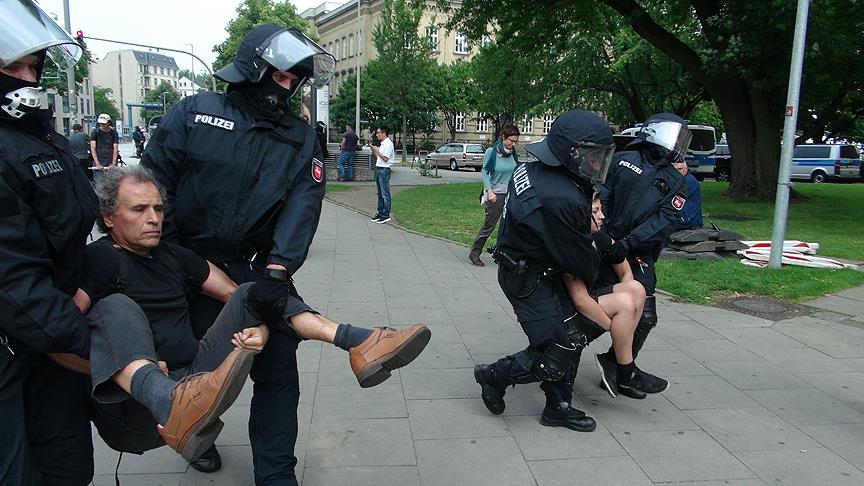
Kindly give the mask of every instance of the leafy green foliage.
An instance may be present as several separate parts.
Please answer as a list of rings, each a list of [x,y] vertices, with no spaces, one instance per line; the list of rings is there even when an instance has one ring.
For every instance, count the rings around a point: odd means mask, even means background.
[[[437,64],[432,71],[432,82],[434,86],[432,93],[432,101],[442,115],[450,133],[450,140],[455,141],[456,125],[456,117],[458,113],[467,113],[473,111],[476,106],[477,92],[477,86],[473,79],[472,64],[461,60],[448,64]]]
[[[109,89],[96,86],[94,86],[93,93],[94,110],[97,115],[104,113],[109,115],[113,121],[119,118],[119,112],[113,100],[109,99],[107,95]]]
[[[144,100],[150,102],[164,103],[163,110],[142,110],[141,117],[146,124],[154,117],[168,112],[174,104],[176,104],[181,98],[179,91],[166,81],[162,81],[158,86],[147,93]]]
[[[217,58],[213,66],[214,71],[230,63],[233,59],[242,38],[254,27],[261,24],[270,23],[281,25],[287,28],[294,28],[310,36],[311,30],[308,21],[298,15],[294,5],[288,1],[278,2],[271,0],[244,0],[236,9],[237,17],[231,20],[225,28],[229,36],[224,42],[213,47],[213,52],[217,53]]]
[[[43,68],[41,86],[45,88],[55,88],[59,94],[66,95],[67,89],[67,72],[64,70],[59,70],[56,64],[47,56]],[[76,83],[82,83],[84,78],[89,76],[89,67],[92,62],[92,53],[83,45],[83,51],[80,59],[76,64],[74,69],[75,79]]]

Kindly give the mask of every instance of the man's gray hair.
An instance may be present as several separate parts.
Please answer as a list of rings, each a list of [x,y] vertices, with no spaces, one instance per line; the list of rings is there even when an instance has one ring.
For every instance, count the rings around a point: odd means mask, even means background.
[[[110,230],[105,223],[102,215],[110,215],[116,212],[118,205],[118,194],[119,188],[122,182],[127,179],[131,179],[137,182],[145,183],[149,182],[156,186],[163,201],[166,199],[166,194],[149,169],[139,165],[131,165],[123,167],[113,167],[103,171],[100,180],[95,185],[95,192],[98,198],[100,207],[101,214],[97,221],[97,225],[100,231],[106,234],[110,233]]]

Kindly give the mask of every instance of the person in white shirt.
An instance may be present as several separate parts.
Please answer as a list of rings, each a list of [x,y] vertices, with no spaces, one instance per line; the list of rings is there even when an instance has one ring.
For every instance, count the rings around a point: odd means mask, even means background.
[[[381,126],[375,130],[375,137],[380,141],[380,146],[371,145],[370,149],[376,157],[376,171],[375,176],[376,182],[378,203],[376,216],[370,221],[380,224],[390,222],[391,196],[389,183],[390,179],[391,166],[395,161],[395,151],[393,143],[389,138],[389,129],[385,126]]]

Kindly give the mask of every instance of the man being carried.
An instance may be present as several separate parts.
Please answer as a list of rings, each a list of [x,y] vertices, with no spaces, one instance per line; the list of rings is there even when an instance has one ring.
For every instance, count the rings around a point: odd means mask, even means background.
[[[374,386],[390,376],[390,371],[413,361],[428,341],[430,333],[422,324],[403,331],[388,329],[368,330],[335,323],[318,314],[300,300],[291,297],[286,283],[269,280],[237,286],[222,271],[191,251],[177,245],[160,243],[164,207],[161,193],[148,169],[137,166],[107,171],[96,188],[103,214],[98,227],[109,235],[88,246],[85,261],[85,279],[74,300],[84,312],[96,301],[112,299],[111,305],[125,307],[129,319],[121,323],[91,316],[91,386],[98,411],[95,421],[104,440],[115,449],[139,453],[166,443],[191,461],[211,447],[223,425],[218,416],[232,404],[251,369],[253,354],[263,350],[271,330],[332,342],[349,351],[351,364],[362,386]],[[201,292],[227,304],[200,342],[195,339],[189,319],[189,300]]]

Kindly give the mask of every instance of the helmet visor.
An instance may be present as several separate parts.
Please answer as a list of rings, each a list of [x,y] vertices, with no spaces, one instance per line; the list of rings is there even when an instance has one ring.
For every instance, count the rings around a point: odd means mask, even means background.
[[[259,56],[276,69],[282,71],[288,70],[308,79],[313,86],[319,88],[327,84],[335,70],[335,58],[306,36],[295,30],[288,30],[276,34],[267,45],[258,49]]]
[[[60,69],[67,69],[73,66],[81,56],[82,50],[75,40],[66,32],[49,16],[32,2],[25,0],[5,0],[0,2],[0,32],[4,32],[0,38],[0,66],[6,66],[18,60],[27,55],[34,54],[47,49],[48,56],[57,64]]]
[[[673,121],[658,121],[654,122],[649,122],[642,130],[646,141],[669,150],[669,157],[670,161],[679,160],[683,160],[693,135],[687,126]]]
[[[573,161],[572,166],[578,165],[580,175],[584,178],[589,180],[594,184],[604,182],[608,171],[611,165],[613,155],[615,148],[615,144],[605,145],[601,145],[587,142],[583,142],[574,147],[572,154]]]

